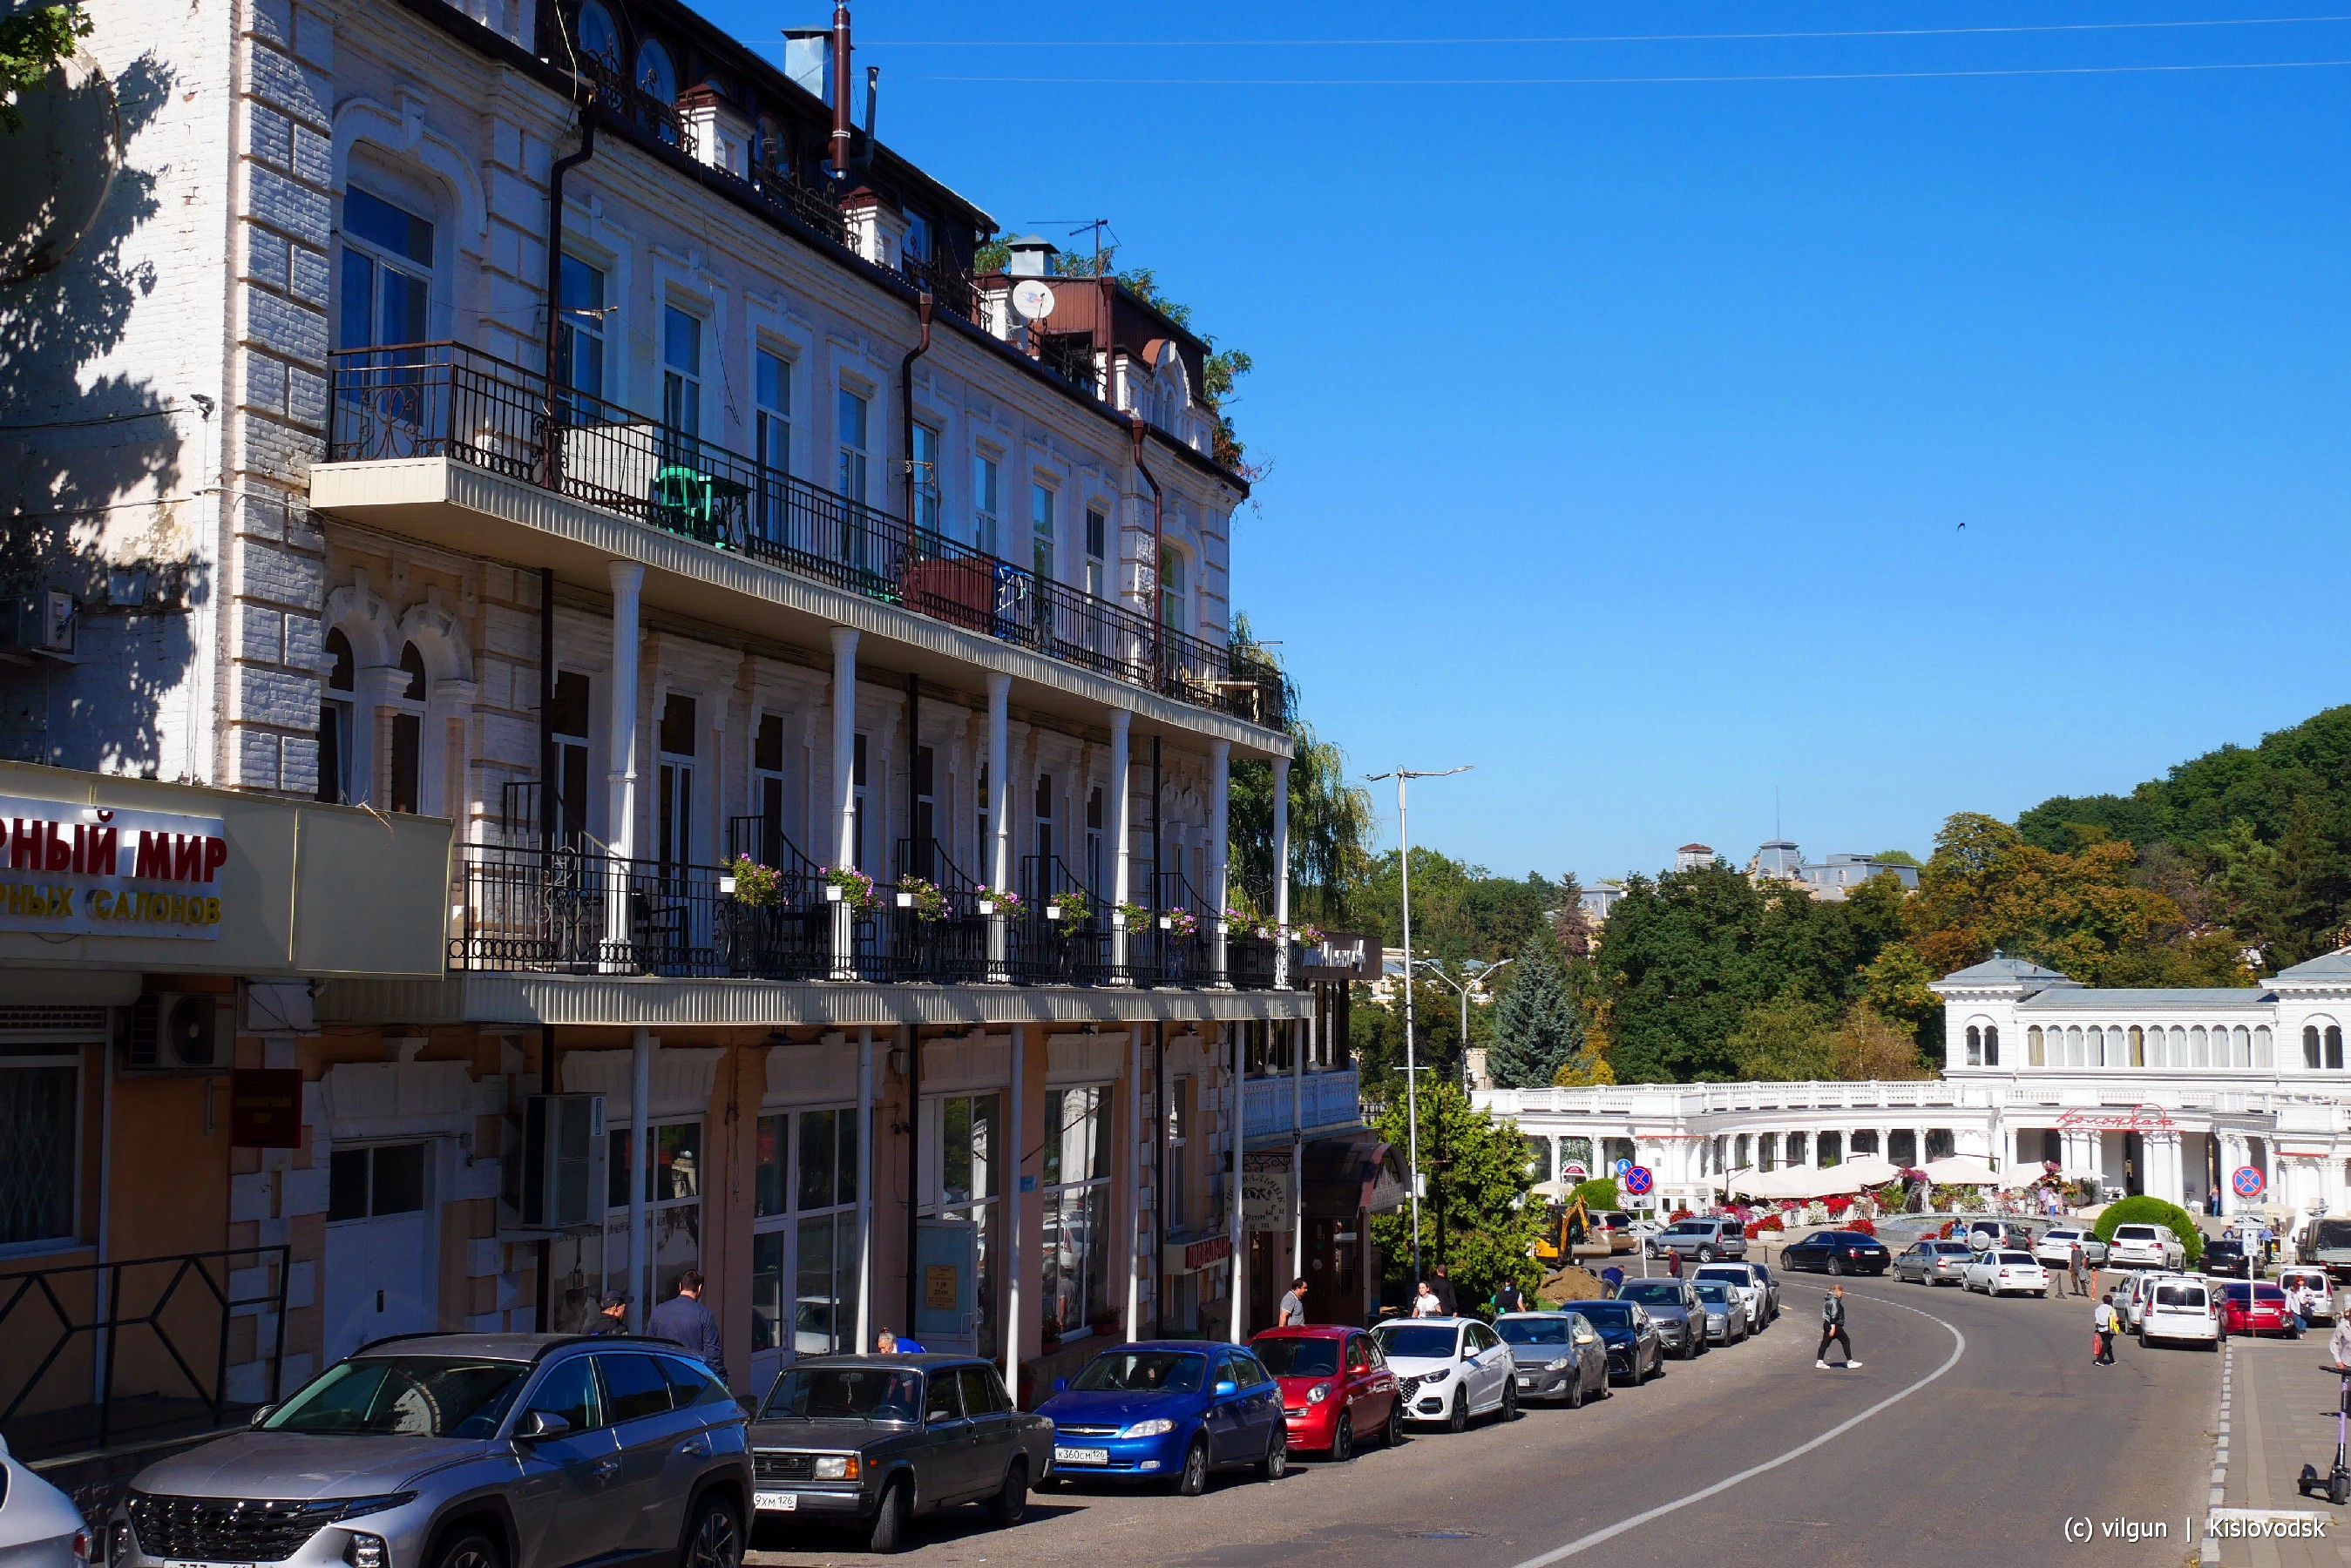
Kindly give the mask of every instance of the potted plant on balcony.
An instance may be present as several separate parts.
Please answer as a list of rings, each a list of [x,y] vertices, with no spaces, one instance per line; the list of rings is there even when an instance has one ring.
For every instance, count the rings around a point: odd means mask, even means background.
[[[1018,919],[1024,903],[1017,892],[1003,888],[981,889],[978,901],[978,912],[984,916],[996,915],[1007,919]]]
[[[722,877],[720,890],[740,904],[755,907],[772,906],[781,898],[781,873],[776,869],[757,862],[747,856],[737,856],[729,865],[726,875]]]
[[[935,922],[945,918],[948,911],[947,897],[943,888],[925,878],[910,876],[900,878],[895,896],[896,907],[910,910],[915,919],[926,922]]]
[[[827,901],[844,904],[853,910],[864,910],[872,908],[876,901],[873,879],[870,876],[852,867],[821,868],[820,874],[825,883]]]
[[[1308,947],[1318,947],[1326,940],[1327,934],[1322,928],[1307,922],[1295,928],[1293,934],[1298,942]]]
[[[1196,916],[1190,909],[1179,908],[1167,912],[1160,917],[1161,928],[1168,929],[1178,939],[1188,939],[1197,931],[1199,923]]]
[[[1148,929],[1154,918],[1153,911],[1146,907],[1131,902],[1122,902],[1116,905],[1116,915],[1124,930],[1130,934],[1138,933]]]
[[[1070,889],[1052,895],[1048,900],[1045,910],[1047,919],[1056,922],[1063,936],[1072,935],[1091,919],[1092,912],[1088,896],[1082,889]]]

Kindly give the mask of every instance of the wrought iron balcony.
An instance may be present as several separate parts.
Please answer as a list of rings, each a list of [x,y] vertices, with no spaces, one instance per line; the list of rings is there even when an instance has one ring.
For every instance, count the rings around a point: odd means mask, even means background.
[[[333,354],[329,462],[447,456],[724,551],[731,551],[1201,707],[1277,728],[1284,718],[1284,680],[1270,661],[1162,628],[1144,614],[1035,573],[621,407],[465,347],[447,342],[339,351]]]

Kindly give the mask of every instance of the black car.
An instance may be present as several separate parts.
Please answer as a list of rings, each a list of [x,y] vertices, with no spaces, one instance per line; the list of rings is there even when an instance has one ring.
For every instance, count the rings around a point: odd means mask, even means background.
[[[870,1552],[893,1552],[902,1544],[906,1522],[916,1512],[965,1502],[986,1503],[994,1523],[1009,1527],[1024,1516],[1030,1484],[1046,1478],[1052,1458],[1053,1427],[1050,1418],[1016,1409],[994,1366],[967,1356],[917,1355],[806,1357],[781,1374],[749,1427],[756,1515],[763,1526],[791,1520],[860,1528]]]
[[[1610,1377],[1637,1387],[1664,1368],[1665,1343],[1645,1308],[1639,1303],[1611,1300],[1584,1300],[1565,1303],[1560,1310],[1583,1317],[1600,1334],[1606,1354],[1607,1371]]]
[[[2233,1236],[2224,1236],[2205,1241],[2200,1268],[2204,1274],[2248,1279],[2252,1278],[2252,1266],[2242,1242]]]
[[[1855,1231],[1822,1231],[1784,1247],[1780,1256],[1783,1266],[1792,1269],[1820,1270],[1832,1274],[1884,1274],[1891,1265],[1891,1253],[1872,1235]]]

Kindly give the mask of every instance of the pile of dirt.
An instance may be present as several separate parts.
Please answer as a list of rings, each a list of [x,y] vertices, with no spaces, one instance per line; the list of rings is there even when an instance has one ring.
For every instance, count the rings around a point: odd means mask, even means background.
[[[1537,1299],[1545,1305],[1557,1306],[1571,1301],[1600,1299],[1604,1293],[1604,1282],[1594,1274],[1583,1267],[1571,1266],[1546,1274],[1536,1293]]]

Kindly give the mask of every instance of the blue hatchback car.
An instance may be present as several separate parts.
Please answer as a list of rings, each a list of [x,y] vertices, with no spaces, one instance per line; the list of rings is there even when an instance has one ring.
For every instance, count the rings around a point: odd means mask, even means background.
[[[1286,1468],[1288,1445],[1280,1386],[1249,1350],[1228,1344],[1206,1341],[1148,1341],[1102,1352],[1039,1408],[1055,1426],[1051,1478],[1061,1481],[1093,1477],[1123,1481],[1165,1481],[1183,1496],[1199,1495],[1215,1468],[1249,1464],[1263,1480],[1278,1479]]]

